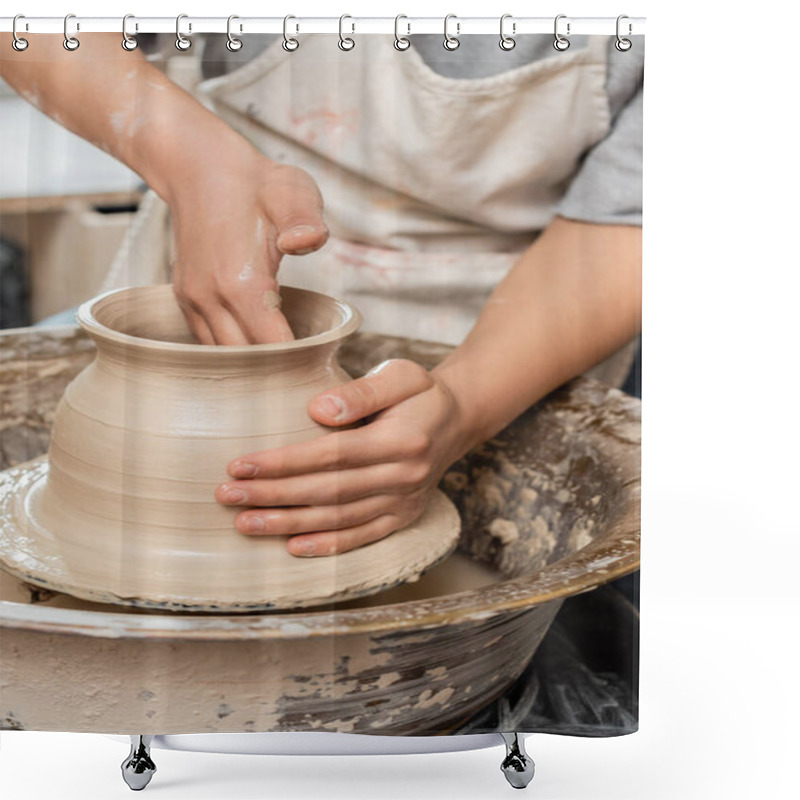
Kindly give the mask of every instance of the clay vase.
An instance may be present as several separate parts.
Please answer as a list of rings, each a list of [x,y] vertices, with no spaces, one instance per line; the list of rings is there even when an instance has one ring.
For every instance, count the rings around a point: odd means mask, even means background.
[[[404,581],[445,557],[454,548],[458,533],[457,513],[441,495],[418,523],[383,540],[335,557],[300,558],[286,552],[284,536],[247,536],[236,531],[233,518],[243,509],[221,506],[214,498],[215,487],[228,479],[226,465],[237,456],[311,439],[330,431],[312,420],[305,409],[312,396],[351,379],[336,362],[339,345],[360,326],[360,314],[347,304],[311,291],[282,287],[283,310],[297,338],[292,342],[244,346],[206,346],[195,343],[169,285],[132,288],[110,292],[81,306],[77,319],[97,345],[96,359],[68,386],[56,412],[49,454],[49,472],[25,497],[25,517],[37,536],[54,540],[69,575],[64,591],[90,599],[151,607],[228,612],[296,607],[362,595]]]

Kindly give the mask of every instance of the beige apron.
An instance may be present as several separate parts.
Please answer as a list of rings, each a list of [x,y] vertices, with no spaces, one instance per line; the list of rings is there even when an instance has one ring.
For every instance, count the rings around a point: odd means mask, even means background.
[[[364,315],[364,330],[456,344],[464,339],[491,292],[534,238],[551,220],[585,152],[609,131],[610,115],[605,92],[607,37],[589,37],[587,48],[577,48],[482,79],[447,78],[435,72],[413,48],[398,53],[390,36],[360,36],[353,51],[341,52],[330,34],[305,35],[297,52],[286,53],[279,38],[251,62],[229,74],[200,84],[196,92],[224,119],[271,159],[305,168],[320,186],[332,238],[318,253],[283,257],[279,281],[328,293],[354,303]],[[614,385],[624,380],[632,350],[599,375]]]

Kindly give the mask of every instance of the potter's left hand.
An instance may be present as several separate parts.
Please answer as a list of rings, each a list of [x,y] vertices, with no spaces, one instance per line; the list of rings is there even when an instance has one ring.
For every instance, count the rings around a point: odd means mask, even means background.
[[[238,514],[235,526],[243,533],[259,535],[290,534],[286,549],[295,556],[329,555],[344,552],[383,538],[414,521],[423,513],[430,495],[447,468],[469,448],[458,401],[444,382],[412,361],[391,359],[359,379],[318,395],[308,405],[309,414],[325,426],[345,426],[369,418],[362,427],[333,432],[312,441],[246,455],[229,464],[228,473],[237,480],[219,486],[215,499],[227,505],[256,506]]]

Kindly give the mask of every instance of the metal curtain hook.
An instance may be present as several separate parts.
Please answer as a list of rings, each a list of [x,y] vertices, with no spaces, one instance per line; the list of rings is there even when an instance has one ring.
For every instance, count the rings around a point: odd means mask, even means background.
[[[457,15],[453,14],[447,14],[444,20],[444,37],[443,44],[444,48],[450,51],[456,50],[460,45],[460,41],[457,37],[460,32],[460,22],[456,21],[456,35],[451,35],[448,30],[448,24],[450,19],[457,19]]]
[[[67,14],[64,19],[64,37],[63,46],[67,51],[76,51],[80,45],[79,40],[75,37],[69,35],[68,28],[69,19],[73,19],[77,16],[74,14]],[[79,24],[76,22],[76,30],[79,30]]]
[[[288,52],[293,52],[299,47],[299,43],[298,39],[288,36],[287,30],[288,26],[288,20],[297,18],[292,15],[288,15],[284,17],[283,26],[283,37],[282,48]],[[299,32],[299,24],[295,23],[296,32]]]
[[[630,39],[621,37],[621,20],[630,18],[626,15],[621,15],[617,17],[616,26],[616,39],[615,46],[618,51],[625,52],[631,49],[632,45],[632,41]],[[632,31],[632,26],[630,22],[628,22],[628,35],[631,35]]]
[[[516,45],[515,38],[504,33],[504,24],[506,19],[512,18],[512,14],[503,14],[500,20],[500,38],[499,45],[502,50],[507,51],[512,50]],[[512,21],[512,34],[516,34],[516,23]]]
[[[187,14],[179,14],[176,19],[176,37],[175,48],[181,51],[185,51],[189,49],[192,44],[191,40],[182,34],[180,28],[181,19],[189,18]],[[191,33],[191,22],[189,25],[189,30]]]
[[[239,19],[238,15],[232,15],[228,17],[227,26],[227,35],[228,39],[226,43],[227,49],[232,52],[237,52],[242,49],[243,44],[242,40],[234,37],[231,31],[231,24],[234,19]],[[242,30],[242,26],[240,24],[240,31]]]
[[[394,31],[395,35],[394,46],[398,51],[406,51],[410,46],[410,41],[408,38],[399,36],[399,23],[400,19],[408,19],[406,15],[401,14],[396,16],[395,20]],[[407,22],[407,35],[410,35],[410,23]]]
[[[138,40],[127,33],[127,23],[129,19],[135,19],[134,15],[130,14],[126,14],[123,18],[122,27],[122,40],[121,45],[123,49],[129,52],[135,50],[138,46]],[[135,28],[138,32],[138,23]]]
[[[349,14],[343,14],[339,20],[339,40],[338,45],[341,50],[345,51],[349,51],[353,49],[355,45],[355,42],[353,38],[343,36],[343,23],[345,19],[353,19]],[[355,23],[351,23],[351,32],[355,32]]]
[[[567,19],[567,15],[560,14],[555,17],[554,28],[554,33],[555,37],[553,45],[556,50],[562,52],[568,49],[570,45],[569,39],[561,35],[558,30],[559,20],[563,19]],[[567,29],[567,36],[570,34],[571,26],[569,22],[567,22],[566,31]]]
[[[19,37],[17,33],[17,23],[19,19],[25,19],[24,15],[19,14],[13,17],[12,30],[13,37],[12,46],[16,51],[21,52],[27,49],[29,45],[29,43],[27,39]],[[26,24],[26,31],[27,29],[27,22]]]

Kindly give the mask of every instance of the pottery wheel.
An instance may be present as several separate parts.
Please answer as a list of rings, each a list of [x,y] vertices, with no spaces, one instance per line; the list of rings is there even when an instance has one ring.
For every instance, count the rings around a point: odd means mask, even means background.
[[[4,569],[29,583],[92,601],[150,608],[227,613],[297,608],[332,603],[375,593],[415,579],[448,556],[455,549],[461,529],[457,510],[443,493],[436,491],[426,511],[416,522],[383,539],[339,555],[307,558],[293,556],[285,550],[286,536],[246,536],[235,530],[207,531],[188,540],[192,548],[178,551],[165,545],[142,547],[141,541],[158,543],[158,531],[136,530],[129,525],[120,530],[110,521],[108,535],[82,553],[65,544],[63,532],[81,524],[81,519],[48,510],[46,526],[36,502],[49,470],[45,456],[0,473],[0,556]]]

